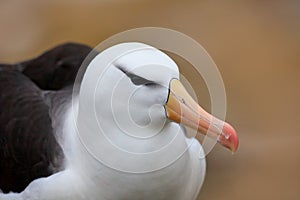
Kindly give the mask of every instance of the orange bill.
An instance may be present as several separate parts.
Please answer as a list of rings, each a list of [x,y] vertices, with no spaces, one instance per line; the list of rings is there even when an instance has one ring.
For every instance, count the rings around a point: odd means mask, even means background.
[[[216,139],[222,145],[229,149],[233,152],[236,152],[238,148],[239,142],[237,134],[233,127],[229,124],[211,115],[198,105],[188,93],[180,81],[176,79],[172,79],[170,83],[169,94],[168,100],[165,106],[166,111],[169,119],[178,123],[181,123],[192,128],[196,129],[203,134]]]

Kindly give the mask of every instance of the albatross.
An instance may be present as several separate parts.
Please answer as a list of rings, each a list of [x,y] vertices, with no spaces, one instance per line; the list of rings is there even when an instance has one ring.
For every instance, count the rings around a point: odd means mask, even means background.
[[[131,42],[118,44],[99,53],[86,46],[78,44],[66,44],[55,48],[32,60],[12,65],[6,64],[0,65],[0,190],[0,200],[27,200],[100,199],[125,200],[156,199],[189,200],[196,199],[205,177],[206,166],[204,150],[196,139],[187,137],[184,126],[190,127],[203,134],[215,139],[219,143],[234,153],[238,147],[238,135],[232,126],[212,116],[199,106],[188,93],[179,79],[179,71],[175,62],[163,52],[147,44]],[[76,75],[82,62],[88,54],[90,59],[78,90],[73,90]]]

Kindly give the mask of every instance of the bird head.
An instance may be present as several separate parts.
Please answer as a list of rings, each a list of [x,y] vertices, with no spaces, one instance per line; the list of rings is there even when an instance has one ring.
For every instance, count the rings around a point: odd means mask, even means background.
[[[216,139],[219,143],[233,152],[237,150],[239,142],[237,134],[233,127],[227,123],[218,119],[207,112],[191,97],[179,79],[179,71],[175,62],[164,53],[150,46],[144,44],[143,48],[139,48],[120,55],[111,62],[101,78],[103,83],[100,91],[96,93],[100,100],[105,96],[110,96],[110,102],[105,105],[99,113],[106,113],[105,109],[112,111],[111,115],[119,128],[131,136],[139,138],[149,138],[160,132],[167,123],[174,122],[191,127],[203,134]]]

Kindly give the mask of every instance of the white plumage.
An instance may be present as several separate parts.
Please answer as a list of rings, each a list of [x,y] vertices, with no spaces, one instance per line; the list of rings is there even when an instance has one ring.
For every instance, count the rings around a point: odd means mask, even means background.
[[[100,53],[89,65],[82,81],[79,96],[74,96],[73,102],[68,105],[67,111],[61,117],[64,121],[62,129],[58,130],[63,132],[63,138],[60,142],[66,158],[65,170],[46,178],[41,178],[34,181],[21,193],[0,194],[0,200],[13,199],[33,200],[72,199],[80,199],[119,200],[162,199],[183,200],[196,199],[205,176],[205,158],[203,150],[198,141],[193,139],[188,139],[180,125],[167,119],[164,106],[168,100],[170,80],[179,78],[179,72],[176,64],[166,55],[157,49],[141,43],[124,43],[112,47]],[[148,84],[134,84],[130,74],[134,74],[136,80],[140,77],[152,81]]]

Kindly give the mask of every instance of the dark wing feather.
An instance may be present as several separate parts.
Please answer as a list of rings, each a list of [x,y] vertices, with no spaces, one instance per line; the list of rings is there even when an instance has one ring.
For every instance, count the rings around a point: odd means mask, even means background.
[[[66,44],[55,48],[32,60],[13,65],[0,65],[0,189],[5,193],[10,191],[19,192],[25,189],[28,184],[33,180],[40,177],[46,177],[60,170],[63,157],[63,153],[61,148],[56,140],[51,115],[54,108],[59,108],[59,106],[54,106],[56,99],[66,98],[70,98],[71,92],[66,92],[59,90],[73,84],[78,70],[84,59],[91,50],[89,47],[77,44]],[[43,90],[52,90],[47,96],[46,98]],[[59,96],[67,93],[68,95]]]
[[[90,60],[98,53],[94,51],[89,47],[84,45],[72,43],[66,43],[68,44],[61,45],[46,52],[40,56],[32,60],[27,61],[16,65],[16,68],[22,69],[23,73],[28,77],[42,89],[45,90],[58,90],[66,86],[73,84],[77,73],[79,68],[86,57],[91,52]]]
[[[44,102],[41,93],[42,91],[32,83],[32,81],[19,72],[10,70],[0,72],[0,104],[1,108],[0,121],[0,136],[1,140],[0,153],[0,188],[5,192],[13,191],[18,192],[22,191],[31,181],[39,177],[47,176],[53,173],[51,166],[55,168],[59,168],[59,163],[56,163],[57,159],[62,152],[54,137],[49,114],[48,107]]]

